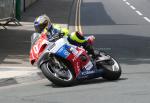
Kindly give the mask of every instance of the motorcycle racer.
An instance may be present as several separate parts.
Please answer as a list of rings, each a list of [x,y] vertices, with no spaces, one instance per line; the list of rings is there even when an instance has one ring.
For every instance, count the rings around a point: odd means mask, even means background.
[[[68,41],[72,44],[78,46],[83,46],[84,49],[88,51],[88,54],[92,54],[92,57],[95,58],[95,53],[94,52],[93,45],[92,47],[95,37],[93,36],[87,36],[89,37],[82,36],[84,35],[80,32],[76,31],[77,32],[73,32],[69,35],[68,36]]]
[[[68,41],[72,44],[78,46],[83,46],[84,49],[88,51],[88,54],[92,54],[92,57],[95,58],[95,55],[94,50],[92,45],[94,41],[95,37],[93,36],[84,37],[83,34],[77,31],[70,34],[69,35],[69,30],[65,28],[62,28],[58,25],[52,24],[50,19],[47,15],[43,14],[45,15],[42,15],[36,18],[34,22],[35,33],[33,34],[32,39],[33,39],[40,36],[40,35],[44,33],[44,34],[48,34],[47,35],[48,40],[52,38],[54,35],[63,34],[63,35],[68,37]]]

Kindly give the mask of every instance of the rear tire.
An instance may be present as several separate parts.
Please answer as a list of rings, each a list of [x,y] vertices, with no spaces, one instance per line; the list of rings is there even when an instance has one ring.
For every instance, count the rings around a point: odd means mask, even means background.
[[[100,54],[96,56],[103,56],[103,55],[111,57],[110,58],[110,60],[106,60],[105,62],[105,60],[98,63],[98,67],[99,66],[103,68],[103,73],[102,77],[107,80],[116,80],[120,78],[122,72],[120,64],[113,58],[105,53],[103,52],[101,52],[97,50],[95,50],[96,54]]]
[[[117,70],[113,70],[109,69],[106,65],[102,65],[104,69],[103,68],[104,72],[104,73],[102,77],[105,79],[110,80],[116,80],[120,78],[122,70],[121,71],[121,66],[119,64],[115,59],[111,58],[113,62],[114,61],[116,64],[118,69]],[[112,69],[112,66],[111,67]]]
[[[70,76],[68,80],[65,78],[63,78],[56,73],[54,73],[56,72],[51,69],[55,67],[49,66],[49,63],[51,63],[51,61],[46,62],[41,65],[41,69],[43,73],[46,77],[48,79],[53,83],[59,86],[70,86],[74,84],[75,82],[75,74],[72,68],[72,67],[68,61],[63,59],[64,60],[58,61],[61,62],[65,65],[67,66],[67,70],[66,71]]]

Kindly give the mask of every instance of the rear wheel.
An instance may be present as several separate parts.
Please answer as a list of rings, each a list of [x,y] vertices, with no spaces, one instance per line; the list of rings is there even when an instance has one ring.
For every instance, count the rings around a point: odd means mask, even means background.
[[[41,65],[41,69],[44,75],[51,81],[55,84],[61,86],[70,86],[74,84],[75,80],[75,74],[72,67],[68,61],[61,58],[59,58],[54,56],[50,58],[52,59],[50,60],[49,61],[44,63]]]
[[[119,63],[113,58],[105,53],[100,53],[100,56],[104,56],[103,55],[110,57],[110,59],[102,61],[98,63],[99,64],[97,65],[102,67],[104,72],[102,76],[104,79],[111,80],[116,80],[120,78],[122,70],[121,71],[121,67]]]

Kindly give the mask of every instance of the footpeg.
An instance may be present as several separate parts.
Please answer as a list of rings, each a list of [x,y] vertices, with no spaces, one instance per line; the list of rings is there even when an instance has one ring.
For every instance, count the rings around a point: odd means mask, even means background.
[[[97,58],[96,62],[107,61],[105,60],[110,60],[110,58],[112,57],[108,56],[103,55],[103,56]]]

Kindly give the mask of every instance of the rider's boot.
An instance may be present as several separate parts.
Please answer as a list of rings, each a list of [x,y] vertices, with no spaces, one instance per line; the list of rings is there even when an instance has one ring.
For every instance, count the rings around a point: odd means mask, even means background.
[[[88,54],[91,54],[93,59],[96,59],[97,58],[97,54],[95,54],[93,47],[94,46],[88,45],[85,47],[85,50],[87,50]]]
[[[111,59],[109,58],[111,57],[103,54],[100,54],[100,51],[98,50],[94,50],[93,46],[92,45],[88,45],[84,48],[88,51],[88,54],[91,54],[93,59],[97,61],[97,62],[107,60]]]

